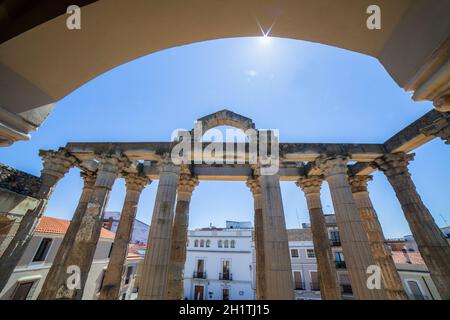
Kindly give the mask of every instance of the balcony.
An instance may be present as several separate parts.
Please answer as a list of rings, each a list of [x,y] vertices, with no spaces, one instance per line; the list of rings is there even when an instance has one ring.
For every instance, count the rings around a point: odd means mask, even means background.
[[[315,282],[311,282],[310,285],[310,290],[313,291],[320,291],[320,287],[319,283]]]
[[[340,239],[331,239],[330,241],[330,245],[333,247],[339,247],[341,246],[341,242]]]
[[[345,294],[351,294],[353,293],[352,288],[350,284],[343,284],[341,285],[342,291],[342,293]]]
[[[337,269],[344,269],[346,268],[346,264],[345,261],[335,261],[335,265]]]
[[[294,286],[295,290],[305,290],[305,287],[304,282],[296,281],[295,280]]]
[[[207,276],[206,272],[202,272],[194,271],[193,274],[193,278],[196,279],[206,279],[207,277]]]
[[[232,281],[232,273],[219,273],[219,280],[223,280]]]

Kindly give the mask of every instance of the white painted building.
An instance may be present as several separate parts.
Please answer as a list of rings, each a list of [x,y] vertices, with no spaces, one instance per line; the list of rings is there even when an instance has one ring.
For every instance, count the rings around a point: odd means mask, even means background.
[[[147,241],[149,230],[149,225],[137,219],[135,219],[133,226],[133,230],[131,239],[130,243],[135,244],[143,244],[147,243]],[[113,211],[109,211],[104,213],[103,227],[106,229],[116,233],[119,223],[121,212]]]
[[[213,227],[194,230],[188,232],[187,256],[185,266],[184,295],[186,300],[250,300],[255,299],[255,284],[253,275],[254,265],[252,261],[252,231],[250,223],[227,222],[226,228],[217,228]]]

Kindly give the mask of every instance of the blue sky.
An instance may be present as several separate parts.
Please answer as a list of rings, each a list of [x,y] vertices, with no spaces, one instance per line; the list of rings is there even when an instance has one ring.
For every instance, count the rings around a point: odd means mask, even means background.
[[[32,135],[31,141],[17,143],[7,148],[0,148],[0,161],[24,171],[38,175],[42,165],[38,153],[38,149],[56,149],[68,142],[97,141],[169,141],[173,130],[179,128],[191,129],[195,119],[225,108],[253,119],[258,128],[279,129],[281,142],[315,142],[380,143],[431,109],[431,102],[412,102],[409,94],[398,87],[377,60],[371,57],[328,46],[295,40],[272,38],[266,43],[259,38],[239,38],[203,42],[169,49],[149,55],[120,66],[87,83],[60,101],[43,126]],[[212,225],[224,226],[226,220],[252,220],[253,206],[251,194],[243,182],[220,182],[202,181],[194,192],[191,205],[190,228]],[[450,203],[447,199],[450,185],[449,148],[440,140],[436,139],[416,151],[416,160],[411,163],[410,170],[419,192],[439,225],[445,225],[444,219],[450,222]],[[369,189],[386,236],[399,237],[410,232],[394,193],[382,174],[376,173]],[[75,209],[83,184],[77,169],[73,169],[58,185],[47,209],[47,215],[70,219]],[[282,189],[287,225],[293,229],[309,219],[303,193],[291,182],[282,182]],[[150,222],[157,185],[155,180],[142,194],[137,217],[144,222]],[[108,210],[120,211],[125,194],[124,181],[117,180],[108,205]],[[332,213],[332,206],[326,183],[321,194],[325,213]]]

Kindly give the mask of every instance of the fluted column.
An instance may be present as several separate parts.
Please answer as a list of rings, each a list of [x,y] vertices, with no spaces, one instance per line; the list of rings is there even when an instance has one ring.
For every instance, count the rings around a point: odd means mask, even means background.
[[[104,211],[106,207],[112,187],[117,177],[123,166],[128,164],[128,160],[124,156],[114,154],[112,155],[100,155],[99,162],[94,189],[87,205],[86,210],[81,219],[80,225],[76,233],[74,242],[68,253],[66,262],[68,266],[78,266],[80,273],[80,281],[77,287],[67,286],[67,281],[71,274],[65,274],[61,282],[58,283],[56,295],[55,299],[71,299],[78,300],[82,298],[85,285],[100,235],[103,222]]]
[[[265,267],[265,299],[276,300],[290,300],[294,298],[294,288],[287,233],[279,179],[279,175],[260,175],[257,169],[258,180],[261,187],[263,222],[263,228]]]
[[[351,185],[352,192],[358,208],[363,225],[367,235],[372,254],[376,264],[380,267],[383,279],[387,298],[391,300],[402,300],[409,299],[405,292],[390,251],[387,247],[380,223],[368,193],[367,188],[368,181],[372,180],[372,177],[367,175],[358,175],[350,177],[349,181]]]
[[[258,300],[266,299],[265,286],[265,264],[264,241],[264,228],[262,208],[262,194],[261,187],[259,182],[257,178],[252,177],[247,180],[247,185],[252,193],[254,202],[254,230],[256,262],[256,296]]]
[[[118,299],[122,282],[122,278],[128,250],[128,246],[132,237],[133,227],[136,215],[138,202],[142,191],[147,184],[151,181],[143,175],[135,173],[125,174],[126,188],[126,195],[114,241],[108,265],[103,282],[99,298],[99,300],[114,300]]]
[[[5,286],[27,247],[41,218],[45,211],[49,199],[57,183],[69,170],[76,161],[65,149],[61,148],[57,151],[40,151],[40,155],[43,159],[44,164],[41,173],[41,177],[42,183],[36,197],[41,200],[34,210],[28,210],[22,219],[15,235],[0,258],[0,293]]]
[[[68,229],[65,234],[56,254],[51,267],[46,277],[38,297],[39,300],[50,300],[56,298],[56,292],[58,288],[58,284],[61,283],[66,276],[66,272],[68,265],[67,260],[70,250],[74,244],[76,233],[80,226],[82,218],[85,212],[90,198],[93,192],[96,178],[96,174],[91,172],[81,172],[80,174],[84,181],[83,189],[76,209]]]
[[[343,157],[329,157],[319,158],[316,162],[317,166],[322,170],[329,185],[336,217],[336,221],[340,234],[343,252],[349,274],[354,295],[358,299],[366,300],[375,299],[385,299],[386,295],[382,289],[369,289],[367,285],[367,279],[369,275],[366,273],[369,266],[375,264],[364,228],[348,181],[347,170],[347,159]]]
[[[444,235],[435,222],[432,216],[420,197],[412,180],[407,167],[409,163],[413,158],[414,154],[396,153],[387,155],[376,160],[374,166],[383,171],[394,190],[400,203],[405,216],[413,236],[418,246],[419,251],[426,265],[442,299],[450,299],[450,247]]]
[[[184,295],[183,281],[184,279],[184,267],[186,259],[186,250],[189,216],[189,207],[192,193],[194,189],[198,184],[198,179],[192,176],[187,168],[183,166],[178,183],[177,198],[173,227],[169,260],[168,287],[165,299],[172,300],[182,300]]]
[[[143,264],[138,299],[143,300],[156,300],[163,299],[167,290],[168,267],[170,251],[175,202],[179,172],[179,167],[175,165],[166,157],[160,167],[160,177],[153,213],[148,240],[148,245]]]
[[[320,283],[320,292],[322,300],[342,300],[341,291],[338,279],[327,230],[320,197],[320,192],[323,178],[319,176],[310,176],[301,178],[298,180],[297,184],[303,191],[305,195],[309,212],[311,228],[315,253],[317,262],[318,272]]]

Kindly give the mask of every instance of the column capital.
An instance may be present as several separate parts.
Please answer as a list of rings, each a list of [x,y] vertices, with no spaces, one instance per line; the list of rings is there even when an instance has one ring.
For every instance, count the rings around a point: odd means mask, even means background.
[[[178,195],[184,194],[190,196],[195,188],[199,183],[199,182],[198,178],[190,174],[186,173],[181,173],[178,181],[177,192],[178,190]]]
[[[170,153],[165,153],[162,157],[158,162],[159,171],[162,173],[163,172],[168,173],[172,173],[178,175],[180,174],[180,169],[181,171],[180,165],[175,165],[172,160],[171,157]]]
[[[257,177],[249,177],[247,180],[246,184],[249,188],[253,195],[253,196],[262,194],[261,193],[261,186]]]
[[[450,94],[446,94],[438,97],[433,100],[433,105],[436,110],[442,112],[446,112],[450,111]]]
[[[301,177],[296,181],[296,185],[301,188],[305,195],[311,194],[315,194],[320,193],[321,188],[323,180],[323,176],[317,175],[314,175],[310,176]]]
[[[124,176],[126,187],[127,192],[130,191],[138,191],[139,193],[148,185],[153,181],[144,175],[136,173],[125,173]]]
[[[445,141],[446,144],[450,144],[450,113],[442,113],[442,116],[434,121],[433,122],[432,124],[420,130],[420,132],[427,136],[433,136],[438,137]]]
[[[342,174],[347,174],[348,169],[347,164],[349,160],[348,157],[339,155],[337,156],[324,156],[318,157],[315,161],[315,166],[321,170],[326,177]]]
[[[373,180],[373,177],[370,175],[354,175],[349,177],[349,182],[351,187],[352,193],[363,192],[367,192],[367,190],[368,182]]]
[[[124,167],[129,165],[129,161],[127,157],[121,154],[102,154],[98,156],[98,161],[99,161],[95,186],[111,189],[113,185],[115,180]]]
[[[398,152],[400,153],[395,153],[387,154],[375,160],[371,165],[371,166],[380,170],[384,172],[387,177],[403,174],[409,174],[408,167],[409,162],[413,159],[415,154],[407,154],[403,152]]]
[[[51,150],[40,150],[39,153],[43,160],[43,168],[40,173],[52,176],[58,179],[58,180],[62,178],[68,171],[78,160],[73,156],[68,153],[66,149],[61,148],[57,151]]]
[[[93,188],[95,184],[96,178],[96,174],[95,172],[87,171],[82,171],[81,170],[80,175],[84,182],[84,184],[83,188]]]

